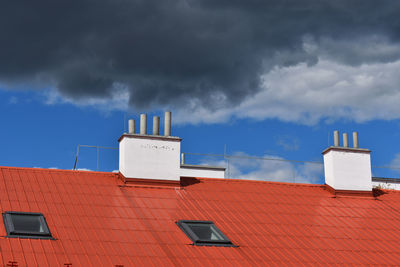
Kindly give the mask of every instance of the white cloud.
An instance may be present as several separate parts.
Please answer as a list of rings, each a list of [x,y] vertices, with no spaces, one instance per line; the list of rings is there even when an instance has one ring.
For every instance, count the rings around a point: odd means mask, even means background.
[[[400,118],[400,66],[400,60],[394,62],[365,64],[358,66],[351,66],[325,59],[320,59],[313,67],[303,63],[287,67],[276,67],[262,76],[262,86],[261,91],[246,99],[240,104],[236,106],[223,108],[216,110],[209,110],[194,99],[185,107],[166,107],[174,110],[174,122],[179,123],[188,123],[192,124],[207,123],[223,123],[232,118],[263,120],[273,118],[285,121],[309,125],[315,124],[322,120],[332,121],[341,119],[352,120],[359,122],[363,122],[376,119],[388,120]],[[51,105],[63,103],[68,103],[83,107],[87,106],[97,108],[102,111],[120,110],[125,111],[129,109],[129,91],[122,89],[116,89],[110,99],[96,98],[77,100],[62,96],[55,90],[48,90],[45,94],[45,103]]]
[[[89,171],[93,172],[93,170],[86,168],[79,168],[75,170],[80,171]]]
[[[17,104],[18,102],[18,98],[14,96],[13,96],[9,98],[9,104]]]
[[[260,91],[255,94],[244,99],[240,104],[222,107],[214,110],[207,109],[200,100],[195,98],[188,99],[181,105],[175,106],[152,107],[155,109],[170,109],[174,111],[174,122],[194,124],[205,123],[223,123],[235,118],[262,120],[274,118],[279,120],[309,125],[315,124],[321,121],[350,120],[361,122],[377,119],[388,120],[400,118],[400,65],[400,47],[381,36],[372,35],[355,40],[334,40],[330,38],[321,38],[317,40],[312,36],[304,36],[301,51],[305,56],[298,64],[282,65],[282,57],[294,58],[298,52],[288,51],[286,56],[281,53],[270,59],[265,60],[265,65],[274,66],[260,76],[262,82]],[[77,105],[94,107],[104,111],[118,110],[125,111],[129,110],[129,90],[116,83],[110,98],[91,98],[73,99],[62,95],[55,89],[47,90],[45,96],[47,104],[69,103]],[[225,101],[224,95],[217,95],[211,99],[221,103]]]
[[[33,166],[32,168],[48,169],[60,169],[57,167],[47,167]]]
[[[321,119],[327,118],[336,119],[343,118],[352,119],[359,122],[375,119],[394,119],[400,117],[400,108],[398,104],[400,99],[400,62],[363,65],[356,67],[341,65],[332,61],[320,60],[316,65],[309,67],[305,64],[284,68],[277,68],[264,76],[264,90],[256,96],[242,104],[240,108],[245,116],[252,116],[261,118],[275,117],[288,121],[296,121],[304,123],[315,123]]]
[[[298,164],[296,168],[297,169],[296,176],[296,182],[303,183],[316,183],[324,179],[324,173],[323,164],[320,164],[305,162],[306,163]]]
[[[261,158],[255,159],[257,158],[241,152],[237,152],[233,154],[234,157],[224,160],[207,159],[200,162],[200,164],[215,166],[222,166],[227,167],[225,177],[227,178],[272,181],[286,182],[307,183],[318,183],[323,176],[323,166],[322,164],[307,162],[295,162],[287,161],[283,158],[271,155],[265,155]]]
[[[400,46],[391,42],[386,37],[372,35],[354,40],[334,40],[330,38],[321,38],[316,40],[311,36],[304,36],[302,50],[309,55],[309,59],[297,64],[288,66],[276,63],[285,61],[281,57],[296,58],[296,53],[288,51],[288,56],[278,52],[273,59],[268,59],[265,64],[276,65],[272,69],[261,75],[262,85],[259,92],[243,101],[240,105],[210,112],[202,107],[191,108],[190,112],[183,110],[178,113],[178,120],[182,122],[203,123],[225,122],[232,117],[262,120],[274,118],[284,121],[294,122],[304,124],[315,124],[322,120],[332,121],[342,119],[363,122],[376,119],[388,120],[400,118],[400,56]]]
[[[50,89],[45,91],[43,95],[44,97],[44,103],[48,105],[65,104],[73,104],[82,107],[93,107],[106,112],[114,110],[120,110],[124,111],[129,109],[129,91],[121,87],[116,86],[110,98],[97,98],[93,97],[89,98],[76,99],[70,98],[60,94],[57,89]]]
[[[182,110],[178,111],[176,118],[183,123],[207,123],[224,122],[231,117],[246,118],[261,120],[272,118],[304,124],[314,124],[322,120],[331,120],[346,119],[361,122],[377,119],[387,120],[400,118],[400,68],[400,60],[389,63],[382,63],[366,64],[359,66],[350,66],[320,58],[317,64],[310,66],[304,63],[288,67],[277,67],[262,76],[263,85],[261,91],[242,102],[239,106],[213,111],[209,111],[201,107],[189,112]]]
[[[391,162],[389,166],[395,167],[396,168],[400,168],[400,153],[397,153]]]

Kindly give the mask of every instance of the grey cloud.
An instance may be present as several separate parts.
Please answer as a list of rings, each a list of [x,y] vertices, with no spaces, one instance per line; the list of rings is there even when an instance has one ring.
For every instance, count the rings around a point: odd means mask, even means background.
[[[389,40],[388,36],[380,35],[372,35],[358,37],[351,39],[340,39],[336,40],[332,38],[323,37],[316,41],[313,37],[304,38],[303,48],[309,55],[313,55],[316,57],[324,58],[344,64],[352,66],[358,66],[362,64],[375,63],[384,63],[393,62],[400,59],[400,45]]]
[[[365,62],[386,62],[396,59],[400,28],[400,2],[393,0],[376,1],[278,0],[162,0],[83,0],[59,1],[41,0],[33,1],[15,0],[0,2],[0,83],[14,85],[21,81],[30,82],[38,87],[54,87],[63,95],[72,99],[99,98],[109,98],[117,88],[122,87],[129,91],[129,102],[132,107],[146,108],[153,105],[166,105],[181,106],[194,102],[187,99],[195,99],[197,105],[213,110],[237,105],[261,90],[260,76],[276,66],[289,66],[305,61],[310,66],[317,63],[320,54],[353,65]],[[369,36],[380,36],[384,38],[385,50],[358,50],[360,40],[375,41]],[[303,45],[305,36],[315,43],[315,51]]]

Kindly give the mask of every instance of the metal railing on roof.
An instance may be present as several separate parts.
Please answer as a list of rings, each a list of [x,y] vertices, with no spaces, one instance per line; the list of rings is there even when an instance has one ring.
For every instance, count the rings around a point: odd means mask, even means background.
[[[182,163],[197,164],[226,167],[225,178],[242,179],[249,179],[268,180],[294,182],[300,182],[323,183],[323,161],[294,160],[272,157],[261,157],[245,155],[214,154],[208,153],[182,153],[181,157]],[[78,167],[80,148],[96,148],[96,171],[101,170],[100,161],[100,150],[118,150],[118,147],[110,147],[94,145],[83,145],[77,144],[76,156],[73,169],[76,170]],[[372,172],[374,177],[393,177],[400,176],[400,167],[396,166],[382,166],[372,165]],[[118,169],[118,160],[116,160],[116,165],[114,169]]]
[[[188,158],[191,163],[196,164],[226,167],[225,176],[226,178],[237,179],[247,179],[271,181],[300,182],[318,183],[323,175],[323,162],[316,161],[293,160],[274,157],[261,157],[245,155],[213,154],[201,153],[183,153],[182,158]],[[311,179],[305,177],[309,169],[314,170]]]
[[[80,147],[91,148],[96,148],[97,155],[96,166],[96,171],[99,171],[99,165],[100,153],[100,149],[108,149],[117,150],[120,148],[116,147],[107,147],[103,146],[89,145],[82,145],[78,144],[77,147],[76,157],[75,160],[73,170],[76,170],[78,167],[79,151]]]
[[[252,179],[272,181],[300,182],[313,183],[324,183],[323,161],[312,161],[294,160],[271,157],[262,157],[243,155],[214,154],[198,153],[183,153],[182,158],[189,159],[190,163],[201,164],[219,165],[226,168],[225,177],[236,179]],[[371,165],[373,176],[390,177],[400,176],[400,167],[394,166],[383,166]]]

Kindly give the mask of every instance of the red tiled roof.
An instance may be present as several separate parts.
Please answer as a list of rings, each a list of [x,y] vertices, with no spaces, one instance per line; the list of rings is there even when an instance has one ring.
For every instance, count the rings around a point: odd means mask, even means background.
[[[400,265],[400,192],[388,191],[376,198],[354,197],[335,197],[321,185],[312,185],[221,179],[195,179],[183,181],[186,185],[181,187],[134,184],[124,184],[116,173],[108,173],[0,167],[0,207],[2,212],[8,211],[43,212],[55,240],[7,238],[4,225],[0,226],[0,261],[5,267],[11,261],[17,262],[19,266],[63,266],[67,263],[77,266],[152,266],[173,265],[177,266],[222,265],[230,266],[301,265],[364,265],[368,264],[383,265]],[[237,247],[219,247],[195,246],[176,224],[177,220],[212,220]]]

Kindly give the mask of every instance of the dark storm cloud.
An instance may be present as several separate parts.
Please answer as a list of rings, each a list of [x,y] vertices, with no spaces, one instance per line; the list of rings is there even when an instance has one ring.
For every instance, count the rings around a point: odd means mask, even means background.
[[[258,91],[260,75],[275,65],[284,66],[305,62],[311,65],[317,62],[319,53],[329,55],[348,64],[355,65],[365,62],[394,60],[400,56],[387,50],[375,52],[372,58],[369,52],[358,53],[360,42],[369,36],[383,36],[389,44],[398,43],[400,30],[400,1],[379,1],[367,0],[348,1],[306,0],[185,0],[96,0],[62,1],[46,0],[26,1],[14,0],[0,2],[0,81],[4,84],[15,84],[21,81],[31,81],[45,87],[54,86],[64,95],[76,99],[91,97],[108,98],[118,86],[126,88],[130,91],[131,106],[144,107],[152,105],[185,103],[188,98],[199,100],[201,104],[210,108],[217,108],[224,105],[235,104]],[[323,47],[311,52],[304,48],[304,38],[310,38],[317,46],[323,43]],[[341,40],[341,45],[329,45],[330,41]]]

